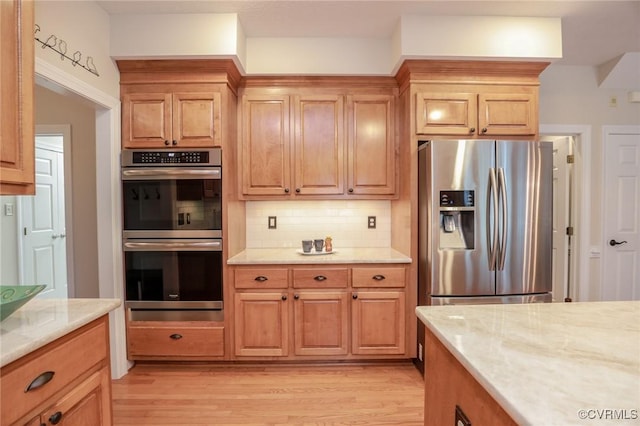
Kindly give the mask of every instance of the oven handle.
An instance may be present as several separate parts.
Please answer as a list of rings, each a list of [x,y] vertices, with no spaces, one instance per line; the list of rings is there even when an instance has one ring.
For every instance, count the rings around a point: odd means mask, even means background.
[[[196,178],[221,179],[221,167],[215,167],[213,168],[203,168],[199,169],[195,168],[190,169],[178,168],[151,168],[129,169],[122,170],[122,180],[134,180],[142,178],[150,180],[161,180],[169,178],[174,179],[191,179]]]
[[[157,240],[153,241],[139,241],[133,242],[129,241],[123,243],[124,251],[222,251],[222,240],[190,241],[168,241]]]

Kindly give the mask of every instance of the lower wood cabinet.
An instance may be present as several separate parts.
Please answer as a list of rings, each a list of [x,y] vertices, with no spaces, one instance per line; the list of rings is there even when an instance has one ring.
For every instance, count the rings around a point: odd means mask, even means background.
[[[136,321],[129,322],[127,334],[128,359],[133,360],[165,359],[170,358],[174,360],[182,359],[186,360],[193,359],[206,359],[224,356],[224,327],[218,323],[205,321]]]
[[[289,339],[289,311],[288,294],[284,292],[269,292],[259,293],[252,292],[248,293],[236,293],[234,297],[234,320],[235,356],[269,356],[282,357],[288,355]]]
[[[236,359],[271,357],[278,359],[336,359],[399,358],[408,353],[406,346],[406,323],[405,266],[355,267],[327,265],[322,267],[294,266],[284,268],[234,267],[234,294],[232,334],[234,339],[234,355]]]
[[[112,422],[111,393],[111,380],[109,360],[108,321],[105,316],[3,367],[1,371],[0,386],[0,425],[75,425],[110,426]]]
[[[397,355],[405,353],[405,291],[359,291],[352,294],[352,353],[360,355],[378,355],[382,354]]]

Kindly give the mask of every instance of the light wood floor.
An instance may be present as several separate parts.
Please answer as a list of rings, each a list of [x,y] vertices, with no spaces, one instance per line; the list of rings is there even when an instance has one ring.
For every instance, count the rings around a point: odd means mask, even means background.
[[[315,365],[233,366],[162,364],[138,364],[123,378],[112,382],[114,425],[360,425],[392,425],[413,426],[423,425],[424,386],[422,376],[413,365],[408,363],[362,365]]]

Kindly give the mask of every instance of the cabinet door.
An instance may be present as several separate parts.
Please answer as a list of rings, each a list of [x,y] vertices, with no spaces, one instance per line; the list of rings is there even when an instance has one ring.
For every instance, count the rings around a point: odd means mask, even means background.
[[[34,77],[34,40],[33,36],[34,20],[34,2],[28,1],[0,1],[0,31],[2,35],[0,39],[0,183],[0,195],[10,194],[31,195],[35,194],[34,143],[34,97],[33,93]]]
[[[289,96],[272,96],[244,95],[242,102],[243,113],[242,118],[242,166],[241,171],[242,193],[246,195],[284,195],[290,193],[291,179],[289,112]]]
[[[173,138],[171,116],[172,118],[171,93],[136,93],[134,94],[124,94],[122,98],[122,142],[123,148],[155,148],[172,146]]]
[[[497,93],[499,94],[479,94],[479,118],[478,125],[480,135],[500,136],[517,135],[537,135],[538,129],[537,110],[538,106],[534,95],[529,93],[513,94]]]
[[[179,147],[212,147],[221,145],[221,129],[220,124],[221,116],[220,105],[221,107],[220,94],[216,92],[208,93],[177,93],[173,94],[173,113],[172,128],[173,138]]]
[[[362,355],[405,354],[405,291],[361,291],[352,293],[352,354]]]
[[[346,355],[348,351],[348,295],[346,291],[322,292],[302,291],[294,294],[294,346],[296,355]]]
[[[111,425],[111,396],[109,390],[110,376],[108,368],[104,368],[90,376],[89,378],[73,389],[53,406],[48,409],[43,413],[41,418],[44,424],[56,424],[62,426],[85,426],[90,425],[103,426]]]
[[[294,119],[295,127],[294,141],[295,187],[295,193],[302,195],[327,195],[344,193],[344,152],[345,148],[344,137],[344,97],[339,95],[310,95],[295,97]]]
[[[288,331],[289,321],[287,293],[269,293],[236,293],[234,297],[234,320],[235,356],[288,356]]]
[[[417,94],[416,103],[416,134],[423,134],[446,135],[457,135],[462,136],[475,134],[477,130],[477,94],[473,93],[437,93],[423,92]]]
[[[349,96],[348,101],[348,130],[347,193],[352,194],[362,194],[369,195],[374,194],[387,195],[395,193],[396,138],[395,133],[395,108],[394,97],[390,95],[368,96]]]

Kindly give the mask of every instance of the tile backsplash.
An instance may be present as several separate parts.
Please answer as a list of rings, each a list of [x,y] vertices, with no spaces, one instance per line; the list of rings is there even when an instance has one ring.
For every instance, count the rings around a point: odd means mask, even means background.
[[[389,247],[391,239],[391,211],[390,200],[328,200],[326,201],[248,201],[246,205],[247,248],[276,248],[301,247],[301,240],[332,237],[334,249],[339,250],[340,247]],[[268,216],[275,216],[277,220],[277,229],[268,229]],[[368,229],[368,216],[376,216],[376,229]]]

